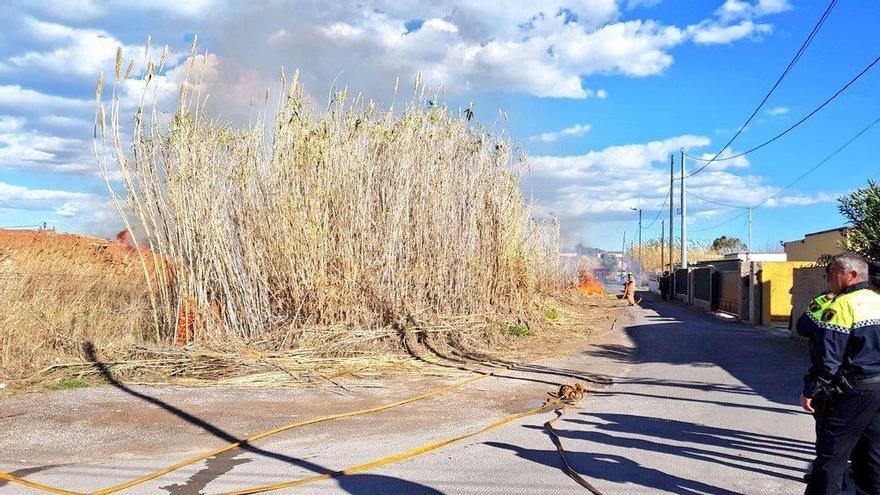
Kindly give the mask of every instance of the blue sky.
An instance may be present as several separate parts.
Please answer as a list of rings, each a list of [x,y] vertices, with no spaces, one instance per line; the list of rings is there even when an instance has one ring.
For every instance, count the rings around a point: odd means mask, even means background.
[[[828,4],[823,1],[750,0],[495,1],[487,5],[445,1],[423,2],[234,2],[230,0],[173,1],[169,0],[47,1],[9,2],[0,11],[0,227],[48,222],[61,230],[108,236],[120,226],[110,205],[91,150],[94,84],[99,71],[112,72],[115,46],[123,46],[126,56],[135,57],[149,34],[157,47],[168,43],[175,60],[162,76],[171,92],[180,79],[182,59],[195,32],[208,53],[205,83],[213,96],[215,114],[238,121],[250,97],[273,85],[280,67],[300,69],[307,89],[321,97],[335,80],[387,103],[396,77],[409,82],[420,69],[428,82],[442,86],[452,107],[474,104],[477,119],[495,126],[499,109],[507,113],[506,132],[528,152],[530,172],[523,180],[523,190],[539,215],[558,215],[566,241],[617,250],[624,230],[630,238],[636,230],[634,208],[642,208],[646,227],[656,215],[668,190],[668,155],[683,146],[696,156],[715,152],[733,135],[781,72]],[[723,204],[760,203],[880,116],[880,67],[875,67],[823,111],[777,142],[742,159],[713,164],[688,184],[694,193]],[[764,141],[809,112],[880,54],[880,11],[873,2],[848,1],[838,4],[806,53],[731,149],[736,153]],[[843,224],[834,199],[878,176],[879,124],[810,176],[754,212],[754,247],[760,248]],[[745,216],[713,229],[708,229],[743,212],[688,198],[691,236],[708,240],[720,235],[746,237]],[[657,237],[665,212],[643,236]]]

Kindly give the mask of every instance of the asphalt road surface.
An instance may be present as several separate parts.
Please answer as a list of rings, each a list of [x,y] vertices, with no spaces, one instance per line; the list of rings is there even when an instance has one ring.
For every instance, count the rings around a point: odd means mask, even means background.
[[[540,404],[552,383],[567,375],[596,379],[603,375],[615,381],[611,386],[592,392],[557,423],[571,466],[605,495],[655,493],[696,494],[799,494],[804,490],[803,475],[812,455],[813,420],[797,406],[802,375],[807,365],[807,347],[801,342],[673,305],[647,301],[642,308],[631,308],[632,322],[600,337],[574,355],[510,374],[513,379],[493,378],[475,384],[468,390],[378,414],[298,429],[187,467],[121,493],[178,494],[218,493],[291,480],[345,468],[478,428],[502,416]],[[425,454],[376,469],[270,493],[337,494],[572,494],[588,492],[563,473],[559,456],[543,426],[550,413],[518,420],[505,426]],[[188,457],[181,452],[157,452],[81,462],[57,462],[36,466],[24,459],[0,462],[0,470],[9,470],[28,479],[77,491],[90,491],[129,479]],[[188,416],[186,421],[219,446],[235,435]],[[514,396],[503,409],[478,402],[481,394]],[[0,481],[0,494],[34,494],[43,492]],[[205,449],[193,447],[191,454]]]

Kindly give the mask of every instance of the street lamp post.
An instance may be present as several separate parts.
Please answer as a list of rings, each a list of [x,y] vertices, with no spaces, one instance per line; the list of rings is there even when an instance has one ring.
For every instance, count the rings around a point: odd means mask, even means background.
[[[638,211],[639,215],[638,232],[638,274],[640,280],[641,278],[643,265],[642,264],[642,209],[638,208],[631,207],[631,210]]]

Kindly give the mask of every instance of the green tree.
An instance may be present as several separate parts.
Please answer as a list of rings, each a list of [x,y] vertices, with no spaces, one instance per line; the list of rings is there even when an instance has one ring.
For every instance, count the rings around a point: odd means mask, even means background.
[[[739,238],[733,237],[722,236],[717,238],[712,242],[711,247],[712,250],[723,254],[727,254],[746,250],[747,246]]]
[[[852,227],[846,236],[849,249],[858,253],[870,261],[880,262],[880,188],[874,180],[869,180],[867,188],[854,190],[851,194],[838,198],[838,208],[841,214],[847,218]]]

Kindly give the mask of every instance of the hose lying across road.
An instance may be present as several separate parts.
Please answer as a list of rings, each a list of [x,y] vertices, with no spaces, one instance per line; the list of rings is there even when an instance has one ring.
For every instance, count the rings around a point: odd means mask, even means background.
[[[141,484],[195,463],[279,433],[303,426],[382,411],[429,398],[442,395],[471,383],[497,375],[498,371],[508,370],[514,365],[509,365],[500,370],[489,372],[467,368],[466,370],[479,375],[413,397],[371,408],[317,417],[293,423],[262,432],[213,450],[205,452],[167,467],[129,481],[89,493],[72,491],[27,480],[8,473],[0,473],[0,479],[57,495],[109,495]],[[595,495],[602,494],[572,469],[567,460],[559,437],[553,428],[553,423],[559,419],[568,407],[576,404],[582,397],[564,397],[560,395],[547,400],[542,406],[502,418],[484,427],[453,437],[431,443],[393,455],[341,470],[276,484],[259,486],[226,493],[222,495],[259,493],[297,486],[365,471],[390,464],[436,450],[455,442],[493,430],[521,418],[554,411],[558,416],[544,424],[562,459],[564,472],[585,488]]]
[[[261,493],[300,486],[320,481],[363,472],[411,458],[436,450],[456,442],[494,430],[519,419],[553,411],[556,417],[544,423],[544,427],[551,436],[563,463],[563,471],[569,476],[594,495],[603,495],[569,465],[560,439],[552,424],[559,420],[568,408],[577,404],[580,398],[566,400],[559,395],[546,401],[542,406],[505,417],[478,429],[456,436],[427,444],[402,452],[340,470],[299,479],[267,485],[258,486],[227,492],[223,492],[215,495],[245,495]],[[60,495],[89,495],[85,493],[67,490],[26,480],[7,473],[0,473],[0,478],[49,493]],[[111,493],[132,487],[176,469],[175,465],[126,483],[92,493],[91,495],[102,493]],[[205,455],[195,456],[201,459],[235,448],[236,444],[232,444]],[[177,464],[181,464],[192,461],[185,465],[197,462],[190,459]],[[452,386],[465,384],[460,382]],[[469,383],[477,380],[472,378]]]

